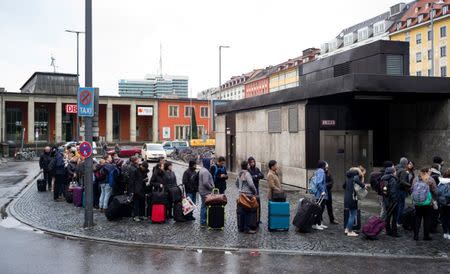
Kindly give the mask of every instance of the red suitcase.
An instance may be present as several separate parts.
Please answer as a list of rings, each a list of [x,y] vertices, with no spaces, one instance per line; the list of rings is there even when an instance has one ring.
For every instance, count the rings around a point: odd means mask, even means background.
[[[151,219],[152,223],[164,223],[166,219],[166,206],[163,204],[153,204],[152,206],[151,215]]]

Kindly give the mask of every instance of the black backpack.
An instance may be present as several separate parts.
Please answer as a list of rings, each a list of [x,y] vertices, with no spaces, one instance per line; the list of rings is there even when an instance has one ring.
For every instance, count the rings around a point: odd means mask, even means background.
[[[373,171],[370,175],[370,183],[372,190],[376,191],[378,194],[379,195],[383,195],[383,191],[382,190],[384,186],[384,183],[382,187],[381,184],[381,179],[383,175],[383,173],[378,171],[374,172]]]

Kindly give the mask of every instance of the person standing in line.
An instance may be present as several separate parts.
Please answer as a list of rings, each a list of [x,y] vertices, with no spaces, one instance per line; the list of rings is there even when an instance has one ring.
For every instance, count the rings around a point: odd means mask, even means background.
[[[321,160],[318,163],[318,167],[315,172],[315,177],[317,189],[316,193],[314,195],[317,201],[322,200],[320,204],[321,210],[321,212],[312,228],[316,230],[322,230],[328,228],[328,227],[322,224],[323,217],[322,216],[328,199],[328,195],[327,191],[325,171],[328,167],[328,165],[325,161]]]
[[[214,181],[212,175],[209,170],[204,167],[208,166],[210,163],[210,159],[206,158],[204,159],[203,160],[203,167],[200,169],[199,174],[199,193],[201,198],[201,202],[200,223],[201,227],[206,227],[207,223],[206,222],[206,203],[205,205],[206,196],[211,193],[214,187]]]
[[[331,171],[330,173],[328,165],[325,171],[326,187],[328,195],[328,200],[326,200],[326,207],[329,218],[330,224],[336,224],[334,225],[340,224],[335,220],[332,203],[332,190],[334,182],[332,176]]]
[[[165,173],[164,177],[165,185],[167,189],[169,195],[169,199],[167,209],[167,215],[169,219],[173,217],[172,210],[176,201],[174,201],[173,193],[168,190],[172,188],[177,188],[177,192],[179,189],[177,186],[177,180],[175,174],[172,170],[172,163],[170,162],[165,162],[164,165],[164,173]]]
[[[239,193],[245,195],[250,199],[257,195],[257,190],[253,182],[253,178],[248,170],[248,162],[244,160],[241,164],[241,170],[238,175],[237,182]],[[252,212],[251,210],[240,207],[240,211],[242,220],[238,220],[242,225],[242,232],[250,234],[255,234],[257,227],[257,223],[252,221],[252,215],[258,212]]]
[[[264,179],[264,176],[258,167],[256,167],[256,161],[254,157],[249,157],[248,160],[249,169],[248,170],[250,173],[252,177],[254,185],[255,185],[257,191],[257,195],[259,195],[259,181],[262,179]]]
[[[268,200],[271,200],[273,192],[283,192],[283,190],[280,179],[277,172],[278,172],[278,165],[276,161],[274,160],[270,160],[268,164],[269,171],[267,177],[269,191],[268,189]]]
[[[429,168],[422,168],[419,173],[418,179],[413,183],[412,191],[413,201],[415,205],[415,212],[414,235],[414,240],[417,241],[419,240],[419,233],[422,221],[423,219],[423,225],[424,235],[423,240],[428,241],[433,240],[430,236],[430,224],[433,212],[433,208],[431,204],[431,197],[424,201],[419,202],[415,201],[415,197],[425,196],[423,195],[431,196],[432,191],[430,185],[434,184],[434,188],[436,188],[435,183],[430,177],[430,172]]]
[[[398,201],[398,207],[397,218],[396,222],[397,226],[401,226],[402,222],[401,221],[401,217],[403,213],[405,205],[405,202],[407,194],[411,187],[409,174],[408,165],[409,162],[407,158],[403,157],[402,157],[399,162],[396,173],[397,174],[398,182],[398,191],[397,195]]]
[[[437,166],[436,170],[437,169],[440,173],[443,173],[444,159],[443,161],[442,157],[438,156],[434,156],[433,159],[433,164],[436,164]],[[438,183],[437,181],[436,183]]]
[[[443,230],[443,235],[444,239],[450,240],[450,169],[448,169],[444,174],[442,178],[440,178],[440,182],[438,186],[438,197],[440,213],[441,222]]]
[[[359,168],[352,168],[347,171],[346,176],[346,180],[343,185],[344,191],[345,189],[344,196],[344,208],[349,210],[349,215],[344,232],[347,236],[352,237],[356,237],[359,235],[353,231],[353,226],[357,217],[358,203],[357,197],[354,188],[356,183],[362,188],[367,188],[364,184],[364,176],[365,172],[364,172]]]
[[[184,186],[186,194],[186,196],[190,198],[195,205],[196,203],[196,198],[199,187],[199,175],[196,169],[197,169],[197,165],[196,161],[191,160],[189,163],[189,167],[185,171],[183,174],[182,182]],[[185,216],[187,220],[195,220],[194,216],[193,218],[193,214],[192,212]]]
[[[60,202],[66,200],[61,197],[62,194],[63,196],[65,182],[66,178],[66,171],[65,166],[64,155],[58,150],[57,149],[55,153],[54,164],[55,183],[54,192],[54,201]]]
[[[387,214],[386,221],[386,234],[393,237],[399,237],[397,230],[397,215],[399,211],[399,186],[397,174],[395,168],[387,168],[384,175],[381,180],[387,183],[385,195],[385,206]]]
[[[133,195],[133,221],[138,222],[145,219],[145,203],[146,185],[148,181],[148,163],[145,161],[140,164],[136,161],[134,164],[134,168],[132,169],[130,185],[130,189]]]
[[[383,192],[380,186],[382,176],[385,174],[385,170],[390,167],[394,168],[394,165],[392,161],[385,161],[382,168],[378,171],[373,171],[370,175],[370,184],[373,190],[377,192],[378,202],[380,206],[380,217],[382,220],[386,220],[386,210],[384,202],[384,197]]]
[[[219,156],[217,163],[211,167],[210,171],[213,177],[214,181],[215,188],[219,189],[220,194],[225,194],[226,186],[226,182],[228,178],[227,171],[225,165],[225,158],[221,156],[220,158]]]
[[[51,172],[50,167],[50,163],[52,159],[51,154],[51,148],[48,146],[47,145],[44,149],[44,151],[40,157],[39,162],[40,169],[41,169],[43,173],[44,179],[47,185],[49,191],[51,190],[52,180]]]
[[[119,145],[120,144],[116,143],[114,149],[115,153],[118,155],[119,155],[121,150]]]

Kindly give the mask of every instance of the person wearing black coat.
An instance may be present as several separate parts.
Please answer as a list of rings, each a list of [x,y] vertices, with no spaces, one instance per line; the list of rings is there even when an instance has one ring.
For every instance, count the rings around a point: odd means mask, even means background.
[[[384,201],[387,214],[386,220],[386,234],[394,237],[398,237],[397,228],[397,219],[399,203],[399,184],[397,174],[395,168],[390,167],[385,169],[385,175],[380,180],[387,183],[386,190],[387,190],[384,197]]]
[[[364,189],[366,187],[363,182],[364,178],[363,172],[358,168],[351,168],[346,174],[346,180],[343,186],[345,190],[344,195],[344,208],[349,210],[349,217],[346,225],[345,232],[346,236],[355,237],[359,235],[353,231],[353,225],[355,221],[357,216],[358,204],[355,191],[354,189],[354,185],[357,184]]]
[[[148,163],[144,162],[139,165],[135,161],[130,169],[130,181],[129,185],[130,187],[130,191],[133,196],[133,209],[134,221],[138,222],[144,219],[145,211],[144,213],[145,204],[146,184],[148,180]]]
[[[196,169],[197,165],[196,161],[190,161],[189,164],[189,168],[184,171],[183,175],[182,182],[184,186],[186,194],[186,196],[190,198],[195,205],[196,203],[196,199],[199,186],[199,175]],[[193,216],[192,212],[185,216],[187,220],[196,220]]]
[[[46,182],[48,187],[48,191],[50,191],[51,190],[52,180],[50,165],[51,160],[52,161],[51,153],[51,149],[48,145],[46,148],[45,146],[44,153],[40,156],[39,163],[40,169],[42,169],[44,177],[44,179]]]
[[[172,212],[173,205],[175,202],[179,202],[181,201],[176,201],[176,196],[182,196],[176,193],[180,194],[181,190],[177,187],[177,180],[175,174],[172,170],[172,163],[170,162],[165,162],[164,165],[164,184],[169,193],[169,196],[167,208],[168,214],[167,213],[168,218],[172,218],[173,217]]]
[[[325,171],[326,184],[328,196],[328,200],[326,200],[326,207],[329,218],[330,224],[339,224],[339,223],[335,221],[334,212],[333,214],[332,197],[332,190],[334,182],[331,173],[328,168]]]
[[[264,176],[258,167],[256,167],[256,162],[254,158],[255,157],[249,157],[248,160],[249,167],[248,172],[249,170],[251,177],[252,175],[253,182],[255,186],[257,191],[257,195],[259,196],[259,181],[262,179],[264,179]]]

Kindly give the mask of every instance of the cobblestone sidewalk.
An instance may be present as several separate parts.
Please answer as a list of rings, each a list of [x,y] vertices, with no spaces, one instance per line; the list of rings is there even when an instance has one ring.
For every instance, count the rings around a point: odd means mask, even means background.
[[[382,234],[377,241],[368,241],[361,236],[357,238],[349,238],[344,235],[342,225],[343,221],[342,194],[335,193],[335,216],[341,225],[331,225],[324,231],[301,234],[297,233],[291,224],[289,232],[269,232],[267,228],[267,206],[262,206],[262,223],[257,234],[251,235],[238,233],[236,221],[236,206],[234,202],[237,192],[233,183],[229,183],[227,191],[229,203],[226,207],[226,225],[224,231],[210,231],[200,228],[198,210],[195,214],[197,221],[186,223],[176,223],[172,221],[163,225],[152,224],[148,222],[134,223],[128,218],[113,222],[108,222],[103,214],[96,211],[94,217],[96,225],[93,229],[82,229],[84,214],[83,208],[77,208],[65,202],[54,203],[50,192],[38,193],[34,185],[27,188],[20,198],[12,204],[11,213],[20,220],[32,226],[69,233],[76,236],[101,238],[136,243],[147,243],[167,245],[174,245],[186,248],[192,247],[229,248],[261,249],[283,251],[323,252],[327,253],[334,252],[342,254],[353,253],[352,254],[448,257],[450,250],[450,242],[443,239],[441,234],[435,234],[433,242],[412,241],[412,233],[400,229],[401,238],[392,238]],[[372,199],[361,204],[363,224],[376,209]],[[291,221],[299,198],[306,195],[302,192],[289,192],[288,197],[291,207]],[[264,183],[261,187],[262,204],[267,205],[267,189]],[[324,218],[327,225],[328,218],[325,212]]]

